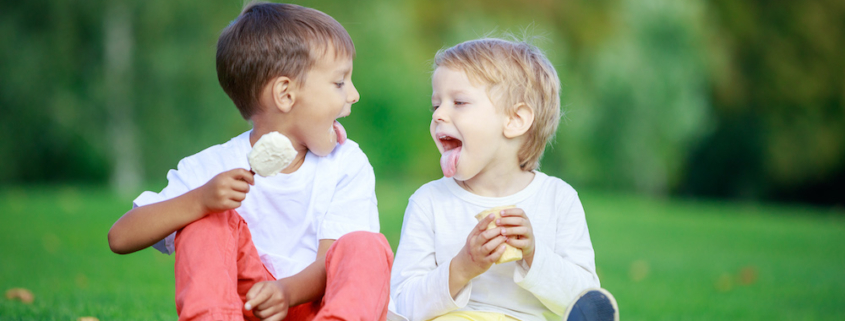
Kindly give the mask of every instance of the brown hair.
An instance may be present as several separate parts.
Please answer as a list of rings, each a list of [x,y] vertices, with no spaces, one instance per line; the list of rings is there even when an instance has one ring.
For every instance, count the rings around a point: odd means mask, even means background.
[[[520,166],[523,170],[529,171],[537,169],[546,145],[556,132],[560,119],[560,82],[553,66],[539,48],[523,41],[510,41],[492,38],[485,38],[463,42],[453,47],[437,52],[434,63],[435,68],[442,66],[465,72],[472,82],[487,85],[487,92],[492,101],[507,113],[513,113],[516,105],[523,102],[534,111],[535,118],[527,133],[527,139],[517,155]]]
[[[222,31],[217,44],[216,64],[219,83],[232,100],[244,118],[248,119],[260,110],[259,97],[265,85],[275,77],[286,76],[304,83],[306,73],[319,58],[333,50],[336,57],[355,57],[355,49],[349,34],[335,19],[320,11],[296,5],[258,2],[248,4],[240,15]]]

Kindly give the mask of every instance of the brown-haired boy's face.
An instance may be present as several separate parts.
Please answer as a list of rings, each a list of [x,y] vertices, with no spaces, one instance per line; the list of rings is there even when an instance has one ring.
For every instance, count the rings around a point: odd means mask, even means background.
[[[346,138],[346,131],[336,119],[348,116],[351,112],[351,105],[359,100],[359,94],[353,84],[351,79],[353,64],[351,57],[336,56],[331,50],[320,57],[307,73],[297,89],[297,97],[290,114],[297,121],[290,133],[295,144],[303,145],[314,154],[324,156],[332,152],[337,143],[343,143]]]

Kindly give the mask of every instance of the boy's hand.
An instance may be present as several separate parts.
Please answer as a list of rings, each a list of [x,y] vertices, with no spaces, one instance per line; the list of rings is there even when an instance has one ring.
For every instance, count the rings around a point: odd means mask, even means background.
[[[524,211],[519,208],[511,208],[503,211],[500,218],[496,222],[502,235],[507,237],[506,243],[514,247],[522,250],[523,254],[523,258],[530,268],[533,261],[533,257],[535,252],[535,240],[532,227],[530,221]]]
[[[231,170],[218,174],[205,184],[199,188],[200,201],[204,209],[205,214],[222,212],[228,210],[238,208],[249,190],[249,186],[254,184],[254,174],[248,170],[239,168]]]
[[[283,285],[277,281],[266,281],[257,283],[250,289],[246,295],[247,301],[244,306],[244,310],[252,310],[255,316],[264,320],[268,320],[277,321],[282,320],[286,317],[289,307],[289,296]]]
[[[501,235],[501,229],[491,229],[487,230],[487,226],[494,219],[495,215],[491,214],[480,221],[468,236],[465,245],[455,258],[453,263],[457,263],[455,267],[457,272],[463,277],[466,282],[488,270],[499,258],[504,253],[506,236]]]

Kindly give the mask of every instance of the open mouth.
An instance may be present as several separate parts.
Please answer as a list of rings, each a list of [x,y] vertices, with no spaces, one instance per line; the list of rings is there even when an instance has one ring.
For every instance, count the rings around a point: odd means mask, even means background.
[[[333,131],[336,136],[336,142],[340,144],[343,144],[347,138],[347,134],[345,128],[336,120],[332,123],[332,127],[329,131]]]
[[[446,177],[451,177],[455,175],[462,148],[462,141],[456,138],[446,135],[438,135],[438,139],[443,147],[444,150],[440,160],[441,169]]]
[[[456,138],[446,135],[440,135],[438,138],[440,142],[444,149],[444,153],[456,148],[461,147],[462,145],[462,141]]]

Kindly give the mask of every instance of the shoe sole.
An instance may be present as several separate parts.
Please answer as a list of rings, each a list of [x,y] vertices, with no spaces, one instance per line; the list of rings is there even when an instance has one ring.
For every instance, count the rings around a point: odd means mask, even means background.
[[[569,319],[570,314],[578,301],[580,299],[589,293],[595,291],[606,297],[610,303],[614,311],[613,316],[613,321],[619,321],[620,316],[618,305],[615,299],[612,294],[608,291],[602,288],[591,288],[593,289],[588,289],[579,294],[570,306],[569,305],[563,315],[568,319]]]

